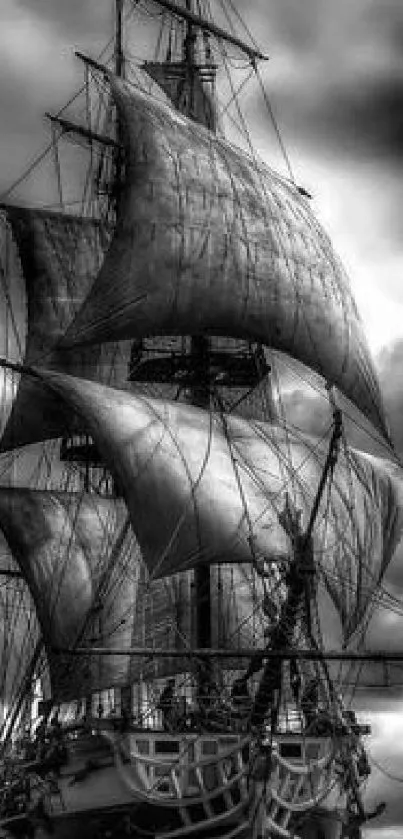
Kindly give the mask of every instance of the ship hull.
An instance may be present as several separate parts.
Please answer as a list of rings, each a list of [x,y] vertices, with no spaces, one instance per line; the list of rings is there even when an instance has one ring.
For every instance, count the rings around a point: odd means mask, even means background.
[[[100,810],[87,810],[85,815],[81,813],[60,814],[52,818],[49,825],[35,825],[33,835],[31,819],[24,817],[16,819],[5,828],[5,834],[9,833],[17,839],[24,839],[28,836],[34,836],[34,839],[49,839],[49,835],[56,839],[91,839],[103,839],[107,837],[139,837],[143,831],[155,839],[169,831],[169,825],[175,829],[171,814],[161,808],[155,809],[150,804],[139,808],[132,805]],[[301,839],[341,839],[342,832],[340,812],[316,808],[293,836]],[[223,839],[223,827],[215,828],[207,826],[193,833],[194,839]],[[230,836],[236,830],[236,839],[252,839],[253,833],[250,826],[246,823],[243,827],[234,822],[227,825]],[[267,832],[255,833],[256,839],[268,839],[280,835]]]
[[[2,830],[18,839],[24,839],[28,836],[32,836],[36,839],[72,839],[105,839],[109,837],[140,837],[143,830],[150,838],[166,834],[172,815],[161,809],[157,810],[150,805],[138,808],[132,805],[100,810],[87,810],[86,814],[68,813],[53,817],[48,825],[35,825],[33,834],[31,819],[24,817],[16,819]],[[341,839],[342,833],[340,812],[316,808],[293,836],[302,839]],[[193,834],[194,839],[223,839],[223,827],[215,828],[207,826]],[[234,822],[227,824],[229,835],[236,831],[236,839],[252,839],[253,833],[249,824],[242,826]],[[269,839],[280,835],[267,832],[255,833],[255,839]],[[170,825],[174,827],[172,820]]]
[[[187,733],[175,736],[162,732],[141,731],[123,734],[108,730],[81,736],[69,742],[67,759],[57,774],[50,773],[37,785],[34,775],[30,787],[40,791],[29,811],[3,819],[1,826],[17,837],[33,836],[38,839],[51,835],[56,839],[98,839],[107,835],[130,836],[147,835],[161,839],[209,838],[232,839],[258,839],[272,837],[311,839],[340,839],[341,819],[337,811],[329,741],[324,738],[308,738],[296,735],[278,736],[275,745],[257,752],[249,735]]]

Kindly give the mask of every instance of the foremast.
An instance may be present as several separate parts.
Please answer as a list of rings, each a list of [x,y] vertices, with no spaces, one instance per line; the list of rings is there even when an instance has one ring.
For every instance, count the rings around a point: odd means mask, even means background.
[[[312,537],[314,527],[327,481],[331,479],[336,465],[342,432],[342,415],[339,409],[335,409],[333,429],[327,455],[307,526],[305,532],[301,530],[299,512],[291,507],[287,495],[285,508],[281,516],[281,523],[290,539],[293,553],[285,576],[286,596],[277,621],[269,633],[267,648],[278,652],[278,660],[264,662],[264,654],[259,658],[252,659],[246,674],[247,679],[264,667],[255,696],[251,717],[252,727],[259,729],[263,727],[269,708],[271,712],[271,728],[276,729],[282,683],[282,664],[285,650],[291,646],[299,615],[302,611],[302,621],[308,639],[316,648],[316,642],[313,635],[311,608],[313,597],[313,583],[315,572]]]
[[[259,656],[252,658],[244,678],[247,680],[263,669],[254,697],[250,720],[251,730],[257,734],[258,742],[264,740],[264,729],[269,717],[271,736],[277,731],[283,683],[283,661],[290,660],[289,653],[293,646],[293,638],[299,619],[310,648],[320,653],[320,640],[315,635],[311,611],[315,593],[315,577],[316,571],[314,559],[313,532],[326,485],[331,482],[336,465],[343,433],[342,412],[337,408],[333,410],[333,429],[326,458],[306,529],[302,532],[300,524],[300,513],[290,503],[287,494],[284,510],[279,518],[291,541],[293,554],[285,576],[287,593],[277,621],[270,630],[265,651]],[[336,695],[327,666],[326,653],[322,653],[324,658],[319,659],[329,694],[333,732],[342,742],[339,757],[342,775],[342,784],[347,796],[345,819],[346,827],[358,830],[372,815],[366,814],[360,789],[360,781],[369,774],[367,755],[359,740],[360,734],[368,734],[368,727],[346,721],[340,701]],[[275,658],[265,658],[265,652],[270,651],[276,654]]]
[[[195,627],[196,647],[211,648],[212,642],[211,585],[211,573],[209,564],[201,564],[195,569],[194,576]],[[194,336],[191,339],[191,353],[195,361],[199,381],[189,389],[189,397],[192,402],[202,408],[209,409],[211,399],[209,385],[209,363],[210,343],[208,337]],[[194,30],[192,23],[187,20],[186,33],[183,44],[183,57],[189,90],[187,115],[192,116],[194,112],[194,87],[196,66],[195,57],[195,50],[197,34]],[[199,669],[199,688],[201,692],[207,689],[211,674],[208,663]],[[216,120],[208,119],[205,112],[205,118],[200,120],[208,127],[215,131]],[[192,13],[193,0],[186,0],[186,9]]]

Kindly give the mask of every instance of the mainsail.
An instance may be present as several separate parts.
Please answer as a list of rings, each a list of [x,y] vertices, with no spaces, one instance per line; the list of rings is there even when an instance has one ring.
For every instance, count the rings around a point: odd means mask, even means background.
[[[123,502],[88,494],[9,488],[0,490],[0,526],[28,585],[40,623],[49,664],[53,698],[59,701],[85,696],[105,688],[124,686],[139,680],[142,671],[160,677],[185,669],[188,661],[166,658],[148,664],[121,654],[122,649],[144,645],[145,639],[151,638],[158,649],[188,650],[192,644],[192,612],[191,593],[186,575],[176,574],[168,579],[150,581],[131,529],[125,526],[126,517]],[[232,570],[228,568],[216,573],[215,598],[212,605],[214,644],[226,650],[252,646],[252,634],[258,636],[262,631],[262,614],[252,600],[257,588],[244,568]],[[73,651],[76,644],[89,647],[88,659],[78,660],[56,652],[57,648]],[[90,656],[91,645],[109,649],[110,655],[99,657]]]
[[[100,342],[162,334],[225,335],[257,341],[291,354],[341,390],[382,433],[386,434],[378,385],[358,313],[346,277],[328,239],[295,186],[206,129],[183,116],[167,103],[151,98],[132,85],[110,75],[111,89],[120,115],[126,147],[126,174],[121,191],[115,234],[99,274],[85,302],[63,340],[63,346],[72,348]]]
[[[26,345],[21,342],[12,352],[12,347],[5,353],[9,359],[28,363],[45,363],[49,367],[121,387],[125,386],[129,356],[129,345],[116,343],[77,350],[67,353],[57,349],[60,339],[80,308],[102,263],[104,251],[108,244],[109,232],[106,224],[87,218],[45,210],[9,206],[2,208],[9,228],[7,239],[18,267],[20,260],[23,277],[18,290],[12,273],[4,276],[4,288],[14,295],[13,313],[20,312],[21,326],[21,340],[26,330]],[[2,410],[2,424],[6,425],[0,446],[4,450],[60,436],[78,428],[70,427],[67,417],[49,391],[42,388],[37,380],[24,377],[19,386],[10,417],[10,399],[7,411]],[[8,309],[2,307],[2,318]],[[23,308],[25,296],[28,303]],[[7,331],[2,328],[2,336]]]
[[[143,556],[151,575],[156,577],[195,567],[200,563],[267,563],[280,566],[288,564],[292,555],[289,538],[280,521],[285,493],[289,494],[307,523],[328,451],[319,442],[276,426],[221,413],[214,414],[185,404],[150,399],[41,369],[38,374],[80,414],[103,454],[123,493]],[[322,500],[314,533],[315,563],[335,600],[347,637],[355,630],[365,614],[374,592],[392,556],[402,531],[403,515],[399,485],[380,460],[346,448],[339,457],[329,495]]]

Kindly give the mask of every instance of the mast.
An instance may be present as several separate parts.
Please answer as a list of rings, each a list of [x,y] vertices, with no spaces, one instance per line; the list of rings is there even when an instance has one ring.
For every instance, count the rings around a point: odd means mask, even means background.
[[[113,169],[114,179],[112,193],[112,200],[113,214],[116,218],[117,208],[117,203],[123,176],[123,151],[121,146],[122,130],[121,120],[118,112],[116,112],[115,132],[116,146],[114,154],[114,165]],[[115,0],[115,73],[117,77],[124,78],[124,67],[125,63],[123,45],[123,10],[124,0]]]
[[[116,0],[115,19],[115,72],[118,77],[124,77],[124,63],[123,40],[123,4],[124,0]]]
[[[212,62],[208,43],[209,31],[204,32],[202,45],[203,57],[199,56],[198,40],[201,36],[200,19],[195,13],[194,0],[185,0],[179,11],[178,17],[184,25],[184,31],[179,62],[173,55],[169,46],[165,60],[161,63],[148,62],[144,65],[148,72],[167,92],[176,108],[182,113],[214,132],[216,127],[215,108],[208,108],[202,94],[203,89],[209,88],[214,97],[215,66]],[[131,381],[176,382],[192,404],[208,411],[211,405],[210,384],[213,352],[210,340],[205,336],[191,334],[187,349],[183,348],[174,358],[172,352],[164,368],[164,361],[157,358],[137,363],[130,377]],[[201,565],[194,571],[192,585],[195,621],[194,641],[197,648],[208,649],[212,646],[211,573],[209,565]],[[199,685],[202,690],[209,681],[212,662],[206,659],[199,669]],[[176,8],[168,5],[165,9],[172,14]],[[229,371],[228,381],[232,378]],[[222,359],[217,363],[222,364]]]
[[[267,60],[268,56],[251,46],[247,44],[226,30],[216,25],[211,21],[204,18],[199,14],[195,14],[194,10],[192,10],[192,2],[186,1],[186,7],[181,7],[170,0],[155,0],[153,1],[177,17],[187,21],[200,29],[212,34],[218,39],[223,40],[235,46],[243,51],[250,59],[252,63],[258,60]]]
[[[209,564],[200,564],[194,571],[195,623],[196,646],[202,648],[212,648],[211,583],[211,573]],[[195,377],[196,383],[190,388],[189,395],[193,404],[208,410],[210,406],[209,377],[209,357],[210,343],[207,337],[200,336],[191,336],[191,353],[195,367]],[[194,88],[196,68],[195,55],[195,46],[197,35],[191,21],[187,18],[186,27],[186,34],[183,45],[183,58],[186,68],[187,82],[189,89],[188,103],[189,117],[193,114],[195,92]],[[199,685],[202,690],[210,680],[211,664],[206,662],[204,666],[199,669]],[[189,13],[193,13],[193,0],[186,0],[186,9]]]
[[[212,642],[211,577],[211,565],[200,563],[194,571],[195,623],[196,647],[201,648],[211,648]],[[191,356],[193,360],[195,384],[190,388],[189,393],[192,403],[208,411],[211,405],[210,382],[210,361],[211,343],[206,336],[191,336]],[[197,28],[198,17],[195,13],[194,0],[185,0],[185,4],[182,10],[183,18],[186,23],[186,34],[183,45],[183,60],[186,67],[188,89],[188,116],[193,116],[195,97],[195,79],[198,68],[196,52]],[[201,690],[205,689],[211,680],[211,659],[206,659],[199,669],[199,686]],[[210,122],[205,114],[204,123],[212,132],[216,133],[216,119]],[[173,12],[175,7],[167,3],[167,8]],[[208,37],[208,28],[204,32],[206,40]]]
[[[328,452],[305,533],[300,531],[297,513],[289,510],[287,505],[283,519],[283,524],[293,544],[294,558],[286,574],[287,595],[280,612],[278,620],[270,632],[268,644],[273,650],[281,651],[287,646],[291,646],[298,614],[302,605],[308,640],[312,639],[311,609],[312,585],[315,569],[313,554],[312,534],[327,481],[332,477],[337,460],[342,432],[342,416],[339,409],[334,409],[334,424]],[[252,726],[262,727],[267,711],[271,707],[271,720],[272,726],[277,724],[279,705],[274,699],[275,692],[281,690],[281,675],[282,662],[280,657],[274,667],[271,661],[267,661],[254,700],[251,719]],[[263,658],[251,660],[247,673],[247,679],[263,666]]]
[[[211,573],[209,564],[200,564],[194,571],[194,587],[196,618],[196,646],[202,648],[210,648],[212,641],[211,608]],[[191,350],[194,357],[200,365],[199,370],[199,383],[191,390],[192,402],[207,409],[210,407],[210,395],[208,389],[208,380],[209,346],[208,339],[203,337],[191,337]]]

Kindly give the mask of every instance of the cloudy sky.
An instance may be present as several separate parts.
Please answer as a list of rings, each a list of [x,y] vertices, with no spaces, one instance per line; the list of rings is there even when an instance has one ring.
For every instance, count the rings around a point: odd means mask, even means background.
[[[271,60],[261,70],[297,179],[314,197],[314,207],[325,225],[347,267],[377,363],[398,448],[403,455],[403,426],[400,420],[403,403],[403,179],[400,173],[403,161],[403,2],[397,0],[239,0],[235,3]],[[111,35],[113,19],[112,0],[1,0],[0,6],[0,193],[4,193],[50,137],[41,114],[60,108],[82,81],[82,70],[71,53],[77,48],[96,56]],[[377,761],[403,778],[403,729],[400,702],[387,697],[371,703],[375,735],[373,747]],[[257,150],[272,165],[283,166],[269,118],[265,115],[259,87],[249,84],[240,100],[248,117]],[[391,802],[382,827],[373,828],[367,835],[384,839],[401,839],[403,832],[402,786],[373,771],[380,793]],[[397,615],[386,613],[376,616],[372,631],[381,647],[393,636],[396,647],[403,646],[403,620]],[[20,186],[14,197],[29,201],[51,200],[48,183],[42,176]],[[396,557],[389,574],[389,584],[395,596],[403,595],[403,555]],[[140,45],[133,45],[132,53],[141,52]],[[213,0],[212,9],[221,5]]]

